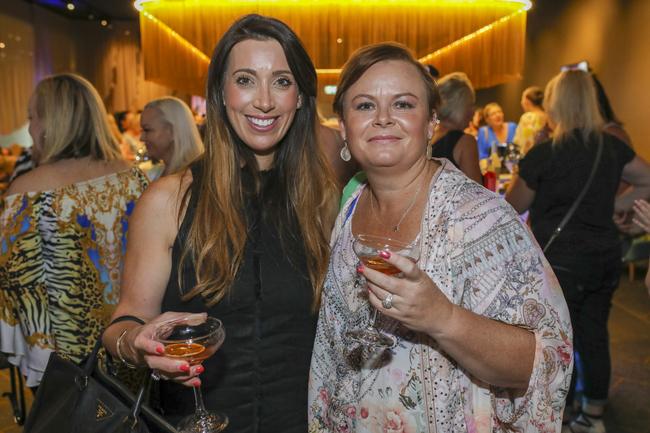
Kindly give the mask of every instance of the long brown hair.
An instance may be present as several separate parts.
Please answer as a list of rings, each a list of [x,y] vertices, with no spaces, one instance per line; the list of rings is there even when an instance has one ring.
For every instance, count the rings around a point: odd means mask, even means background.
[[[278,20],[252,14],[241,18],[230,27],[215,48],[209,69],[207,96],[206,152],[202,158],[200,174],[193,181],[199,184],[196,209],[182,257],[190,255],[194,260],[197,283],[183,298],[187,299],[200,294],[210,306],[220,301],[230,289],[242,262],[247,235],[241,171],[249,171],[259,188],[258,165],[254,153],[238,136],[227,118],[223,96],[223,90],[228,58],[231,50],[236,44],[245,40],[276,40],[282,47],[293,75],[297,83],[302,104],[285,136],[278,145],[274,156],[273,169],[277,171],[277,188],[281,191],[280,218],[276,226],[297,227],[303,243],[310,280],[313,287],[313,307],[317,308],[329,258],[329,237],[336,213],[337,189],[326,161],[317,143],[316,134],[317,117],[316,112],[317,78],[314,66],[299,39],[291,29]]]

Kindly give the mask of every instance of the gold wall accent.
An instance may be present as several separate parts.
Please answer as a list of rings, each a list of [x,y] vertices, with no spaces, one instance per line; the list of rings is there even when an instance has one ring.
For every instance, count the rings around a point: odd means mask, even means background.
[[[330,71],[324,81],[331,81],[352,52],[361,46],[382,41],[395,41],[405,44],[425,63],[432,63],[443,73],[461,70],[466,72],[477,88],[490,86],[520,77],[524,59],[526,11],[531,5],[529,0],[285,0],[138,0],[135,5],[141,12],[141,37],[147,79],[197,94],[204,94],[209,57],[222,34],[239,17],[252,12],[277,18],[288,24],[300,37],[318,69]]]

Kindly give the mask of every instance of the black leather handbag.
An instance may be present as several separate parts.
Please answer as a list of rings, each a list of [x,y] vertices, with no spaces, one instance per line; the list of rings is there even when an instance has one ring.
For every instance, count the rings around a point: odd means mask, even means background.
[[[82,365],[78,365],[56,354],[52,353],[25,424],[23,433],[177,433],[177,431],[156,412],[143,403],[152,377],[147,375],[136,396],[132,394],[121,382],[98,366],[98,355],[101,345],[101,336],[90,355]]]

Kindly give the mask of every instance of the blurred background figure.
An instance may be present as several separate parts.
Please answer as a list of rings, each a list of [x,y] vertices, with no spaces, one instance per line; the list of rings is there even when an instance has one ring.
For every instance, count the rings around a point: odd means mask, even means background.
[[[438,118],[440,122],[435,131],[430,148],[430,156],[446,158],[470,178],[482,185],[482,177],[479,165],[476,139],[463,131],[474,114],[473,108],[475,101],[475,94],[471,83],[465,73],[457,72],[443,76],[438,82],[438,86],[441,98],[441,104],[438,111]]]
[[[425,65],[425,66],[427,70],[433,79],[436,81],[440,78],[440,73],[438,69],[434,66],[429,64]]]
[[[97,92],[88,81],[74,74],[61,74],[44,79],[37,86],[29,102],[30,133],[33,139],[32,155],[35,168],[16,178],[11,184],[0,205],[0,244],[3,250],[0,259],[0,351],[8,353],[10,362],[20,367],[28,386],[35,387],[39,384],[51,352],[56,351],[76,362],[80,361],[92,348],[111,315],[119,298],[123,253],[126,247],[127,219],[148,182],[144,174],[122,158],[119,145],[111,133],[105,109]]]
[[[119,143],[122,156],[125,160],[132,161],[135,159],[135,155],[130,147],[126,142],[118,126],[115,118],[112,114],[108,113],[106,117],[109,128],[111,133],[117,142]]]
[[[518,145],[521,153],[525,155],[528,151],[535,143],[540,131],[546,126],[546,115],[542,107],[544,97],[544,93],[542,89],[536,86],[532,86],[524,90],[521,100],[521,106],[524,111],[518,123],[514,139],[514,143]]]
[[[479,159],[487,158],[493,151],[498,151],[500,147],[505,149],[507,143],[513,142],[516,129],[516,124],[512,122],[508,122],[504,121],[504,113],[500,105],[494,102],[486,105],[483,111],[483,116],[487,126],[480,127],[477,136]]]
[[[483,107],[478,107],[474,109],[473,115],[471,119],[465,129],[464,132],[473,136],[476,138],[478,135],[478,131],[481,126],[483,126]]]
[[[185,168],[194,160],[203,153],[204,147],[193,115],[189,107],[181,100],[175,97],[169,96],[153,100],[146,104],[141,115],[141,134],[140,138],[146,147],[147,154],[150,159],[162,161],[164,165],[163,173],[150,175],[151,179],[177,172]]]
[[[621,247],[617,229],[613,221],[614,211],[630,210],[635,199],[647,197],[650,193],[650,166],[635,154],[629,146],[614,136],[604,132],[604,121],[599,111],[595,87],[589,73],[581,70],[568,70],[551,79],[546,88],[544,103],[548,117],[548,123],[553,131],[553,139],[534,145],[520,163],[519,175],[515,177],[506,198],[520,214],[530,207],[530,219],[532,231],[540,245],[545,246],[560,223],[586,184],[595,161],[598,147],[602,145],[602,152],[593,181],[569,222],[545,252],[559,280],[569,307],[574,335],[574,349],[578,352],[584,387],[580,412],[563,431],[575,433],[604,433],[605,429],[602,419],[608,397],[611,369],[607,326],[613,292],[618,286],[621,269]],[[567,400],[567,410],[573,407],[577,375],[575,368]],[[614,201],[620,179],[628,181],[633,187]]]
[[[125,145],[130,149],[130,153],[134,154],[136,160],[143,160],[146,153],[146,148],[140,140],[140,136],[141,132],[140,127],[140,113],[129,111],[122,115],[119,123]]]

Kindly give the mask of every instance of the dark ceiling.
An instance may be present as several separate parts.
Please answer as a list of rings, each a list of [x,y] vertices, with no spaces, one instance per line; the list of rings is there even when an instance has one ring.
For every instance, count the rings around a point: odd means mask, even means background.
[[[133,5],[133,0],[23,0],[29,3],[40,6],[57,13],[68,18],[84,20],[92,19],[125,20],[138,20],[138,12]],[[75,6],[71,11],[68,7],[69,2]]]

